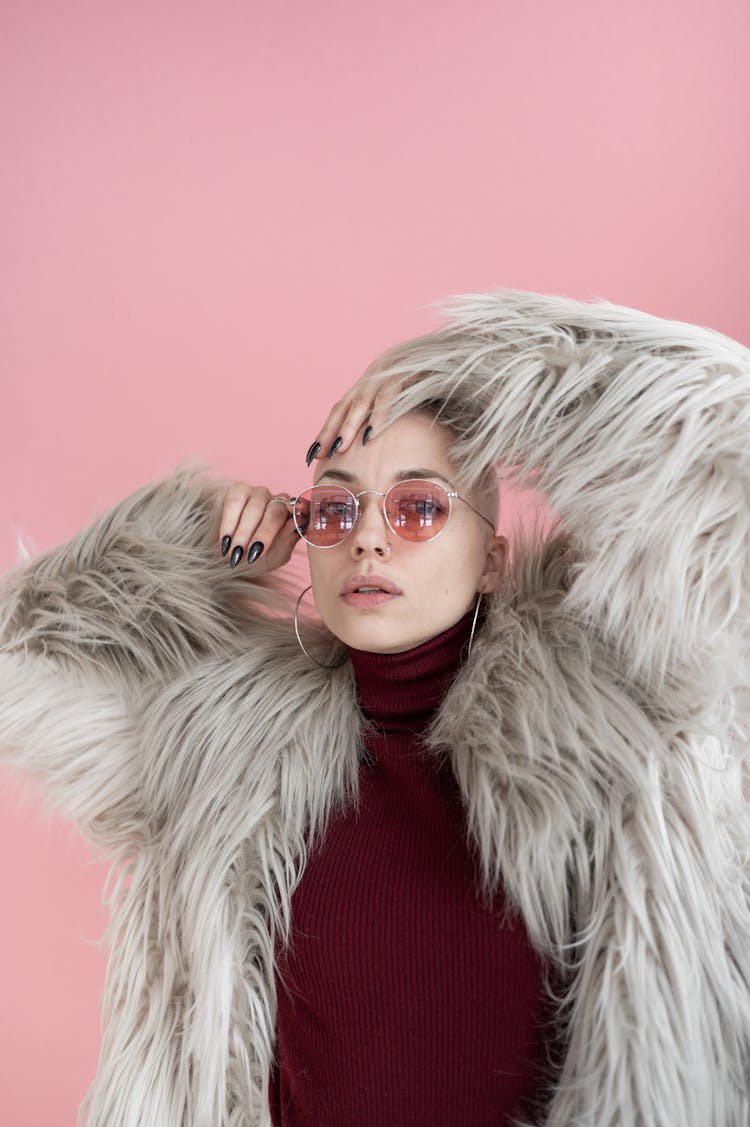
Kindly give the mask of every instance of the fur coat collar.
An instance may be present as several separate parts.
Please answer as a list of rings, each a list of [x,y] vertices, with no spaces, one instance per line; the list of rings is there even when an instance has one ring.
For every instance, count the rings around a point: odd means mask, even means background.
[[[464,798],[467,840],[476,856],[482,896],[502,884],[537,945],[561,971],[565,1055],[538,1127],[746,1127],[749,1122],[750,930],[747,803],[742,798],[743,713],[747,660],[747,566],[736,550],[747,539],[749,364],[741,346],[690,326],[661,323],[641,313],[512,292],[466,301],[447,329],[386,354],[383,366],[411,364],[426,375],[402,395],[397,411],[441,396],[451,425],[463,424],[463,460],[477,475],[503,444],[515,453],[521,481],[544,464],[541,483],[564,520],[548,533],[517,534],[509,572],[427,734],[434,755],[448,755]],[[15,766],[46,779],[49,795],[114,862],[105,895],[112,913],[100,1067],[81,1113],[93,1127],[269,1127],[267,1088],[275,1037],[274,944],[289,934],[291,897],[313,843],[338,805],[357,802],[362,723],[351,664],[325,670],[310,664],[297,645],[281,583],[241,578],[216,557],[222,486],[194,467],[181,468],[124,499],[70,542],[12,570],[0,585],[0,743]],[[644,516],[669,526],[669,544],[636,524]],[[316,643],[331,661],[342,647],[320,632]],[[619,421],[609,432],[602,396]]]

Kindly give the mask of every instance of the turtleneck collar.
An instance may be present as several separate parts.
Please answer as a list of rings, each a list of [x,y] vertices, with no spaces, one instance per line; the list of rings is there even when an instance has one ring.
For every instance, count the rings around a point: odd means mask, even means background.
[[[423,731],[436,711],[466,656],[474,614],[473,606],[459,621],[439,634],[414,648],[398,653],[378,653],[346,647],[355,672],[360,705],[364,714],[387,733],[413,733]],[[475,638],[480,628],[486,608],[483,601],[478,617]]]

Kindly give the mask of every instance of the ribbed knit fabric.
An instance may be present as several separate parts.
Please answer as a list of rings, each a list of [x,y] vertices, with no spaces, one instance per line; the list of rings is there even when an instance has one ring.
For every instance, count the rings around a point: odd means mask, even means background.
[[[350,649],[363,711],[380,729],[366,741],[375,765],[361,767],[359,811],[352,806],[332,819],[324,838],[311,854],[292,900],[292,940],[288,950],[277,949],[277,1064],[272,1071],[269,1098],[274,1127],[499,1127],[535,1093],[538,1064],[543,1058],[543,968],[519,919],[505,919],[501,896],[488,909],[479,902],[475,864],[466,842],[465,816],[457,783],[448,762],[442,762],[417,741],[464,659],[473,611],[437,637],[405,653],[382,655]]]

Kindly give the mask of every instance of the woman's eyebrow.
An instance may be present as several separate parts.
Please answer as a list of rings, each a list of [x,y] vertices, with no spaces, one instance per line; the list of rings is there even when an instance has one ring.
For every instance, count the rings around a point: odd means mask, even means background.
[[[396,474],[392,480],[394,484],[401,481],[417,478],[437,479],[448,485],[450,489],[455,490],[456,488],[453,482],[440,471],[422,467],[405,469]],[[325,471],[318,480],[328,477],[350,484],[358,483],[357,476],[347,471],[331,469]]]
[[[413,478],[426,478],[430,479],[435,478],[447,484],[451,489],[455,489],[454,484],[440,471],[428,468],[417,467],[405,470],[395,476],[394,482],[406,480]]]

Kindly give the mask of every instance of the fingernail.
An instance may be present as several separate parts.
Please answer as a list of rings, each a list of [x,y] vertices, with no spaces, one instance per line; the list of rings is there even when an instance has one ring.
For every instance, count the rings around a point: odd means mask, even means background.
[[[368,425],[363,433],[362,442],[363,447],[367,442],[372,432],[372,426]]]
[[[343,441],[343,437],[339,435],[334,442],[331,447],[328,456],[329,460],[333,456],[340,447]]]
[[[308,467],[310,466],[311,462],[315,457],[321,448],[320,443],[316,441],[310,447],[307,453],[306,458],[306,462]]]
[[[225,535],[222,540],[221,545],[221,555],[225,557],[227,553],[231,544],[231,535]]]
[[[248,550],[247,561],[247,565],[254,563],[264,550],[264,543],[260,541],[255,541]]]
[[[244,549],[241,545],[237,545],[234,549],[231,556],[230,561],[230,567],[235,568],[240,561],[242,557]]]

